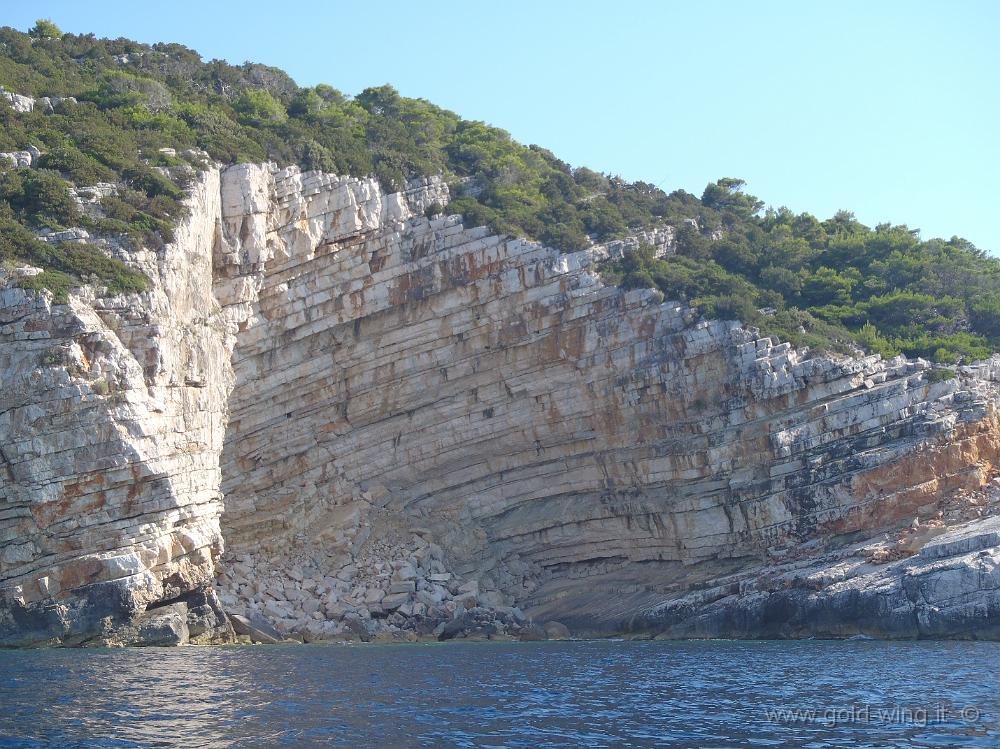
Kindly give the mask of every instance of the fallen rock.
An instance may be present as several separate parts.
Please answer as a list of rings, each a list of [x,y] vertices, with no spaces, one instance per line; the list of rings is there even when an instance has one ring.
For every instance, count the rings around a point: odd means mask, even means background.
[[[258,618],[251,619],[237,614],[229,614],[229,619],[236,634],[250,637],[252,642],[262,644],[277,644],[283,641],[284,637],[266,621]]]
[[[392,593],[386,596],[381,600],[381,604],[384,609],[390,611],[399,607],[409,599],[409,593],[403,592],[399,593]]]
[[[150,610],[138,616],[135,623],[135,634],[131,637],[122,637],[119,644],[145,646],[173,646],[185,644],[189,641],[188,610],[186,603],[178,603]]]

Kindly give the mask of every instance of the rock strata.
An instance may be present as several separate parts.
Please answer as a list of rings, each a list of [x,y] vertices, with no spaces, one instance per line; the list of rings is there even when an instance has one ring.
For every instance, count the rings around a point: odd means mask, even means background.
[[[985,497],[1000,448],[995,360],[939,382],[923,360],[812,356],[733,321],[711,321],[650,291],[606,288],[596,274],[597,262],[644,242],[672,252],[672,232],[568,255],[425,211],[448,202],[447,185],[429,177],[388,195],[373,181],[264,165],[241,165],[202,173],[175,242],[159,251],[135,250],[125,257],[153,279],[151,292],[113,299],[87,288],[59,306],[45,293],[0,289],[0,456],[0,644],[207,641],[233,636],[218,606],[229,612],[237,636],[251,641],[543,636],[629,632],[639,636],[996,636],[998,619],[993,504],[946,513],[959,497]]]
[[[127,258],[153,280],[149,293],[105,299],[86,287],[66,304],[53,305],[51,295],[9,287],[0,290],[0,534],[0,644],[105,642],[117,627],[165,602],[197,608],[213,600],[214,561],[223,548],[218,519],[222,511],[219,460],[225,430],[226,400],[232,383],[230,322],[212,293],[212,258],[220,196],[218,172],[209,172],[191,193],[189,218],[178,230],[177,241],[158,252],[138,250]],[[190,628],[174,628],[181,641],[191,636]]]

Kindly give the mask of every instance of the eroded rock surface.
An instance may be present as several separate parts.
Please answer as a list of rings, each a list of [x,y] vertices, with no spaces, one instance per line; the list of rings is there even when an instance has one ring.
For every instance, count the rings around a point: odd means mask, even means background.
[[[225,431],[226,400],[233,381],[230,352],[235,339],[212,290],[212,253],[216,240],[220,193],[218,172],[212,171],[196,186],[190,199],[191,216],[178,230],[177,241],[160,252],[140,251],[129,258],[154,281],[149,293],[101,300],[86,288],[66,305],[52,305],[50,296],[10,287],[0,290],[0,458],[0,644],[97,642],[146,609],[164,602],[213,598],[214,561],[223,547],[218,525],[222,507],[219,461]]]
[[[374,182],[256,164],[207,171],[192,197],[192,215],[168,249],[132,258],[156,280],[152,293],[109,300],[79,294],[66,306],[14,289],[2,290],[0,431],[5,471],[0,495],[0,579],[7,589],[0,613],[3,642],[80,641],[155,614],[147,631],[184,641],[172,604],[204,612],[211,582],[241,629],[311,640],[351,637],[545,636],[545,631],[672,636],[997,636],[997,542],[979,527],[994,515],[991,504],[938,518],[944,506],[989,484],[998,452],[996,361],[965,369],[960,377],[935,383],[923,361],[811,357],[734,322],[700,320],[695,312],[647,292],[605,288],[595,274],[595,262],[628,244],[568,255],[462,224],[459,216],[425,218],[427,207],[448,202],[446,185],[432,177],[387,195]],[[941,532],[873,550],[883,533],[902,533],[915,521],[940,523]]]

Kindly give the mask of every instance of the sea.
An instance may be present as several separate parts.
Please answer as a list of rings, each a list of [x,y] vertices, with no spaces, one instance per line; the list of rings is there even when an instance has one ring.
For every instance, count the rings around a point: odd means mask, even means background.
[[[194,647],[166,649],[56,649],[0,651],[0,747],[254,747],[695,747],[702,749],[741,747],[851,748],[922,747],[1000,747],[1000,643],[967,642],[799,641],[600,641]]]

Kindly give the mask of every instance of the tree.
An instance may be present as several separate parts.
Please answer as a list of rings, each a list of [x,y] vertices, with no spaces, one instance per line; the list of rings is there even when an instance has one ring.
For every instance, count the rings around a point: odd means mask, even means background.
[[[710,240],[703,236],[696,225],[685,222],[676,228],[676,245],[678,254],[692,258],[707,258],[711,253],[712,248]]]
[[[761,211],[764,207],[764,203],[752,195],[742,192],[746,181],[735,178],[721,178],[714,183],[710,183],[706,188],[702,196],[702,201],[704,205],[717,210],[731,210],[741,218],[748,219]]]
[[[760,273],[760,279],[765,288],[772,289],[778,292],[788,301],[794,299],[802,289],[802,275],[784,266],[775,266],[771,265],[764,268]]]
[[[262,89],[249,89],[244,91],[233,106],[239,114],[241,122],[253,125],[263,125],[280,123],[287,119],[287,114],[283,105],[269,91]]]
[[[975,331],[992,339],[1000,339],[1000,292],[995,292],[991,295],[976,300],[969,305],[969,317]]]
[[[831,268],[821,267],[807,277],[802,286],[801,295],[803,302],[810,306],[837,305],[844,305],[851,302],[851,291],[854,283],[851,278],[837,272]]]
[[[35,38],[44,39],[58,39],[62,37],[63,33],[56,24],[49,19],[38,19],[33,27],[29,30],[29,34]]]
[[[402,107],[403,101],[397,90],[390,85],[386,84],[381,86],[367,88],[355,97],[356,101],[371,114],[389,117],[397,117]]]
[[[749,275],[759,266],[759,257],[753,246],[740,236],[724,238],[715,243],[714,250],[715,259],[722,267],[731,272]]]
[[[965,311],[963,302],[953,297],[936,297],[910,291],[896,291],[872,299],[862,306],[867,316],[881,331],[911,335],[918,332],[952,332],[960,328],[964,324]]]
[[[291,101],[288,108],[288,113],[293,116],[298,117],[307,116],[318,112],[324,107],[325,102],[314,89],[302,89]]]

